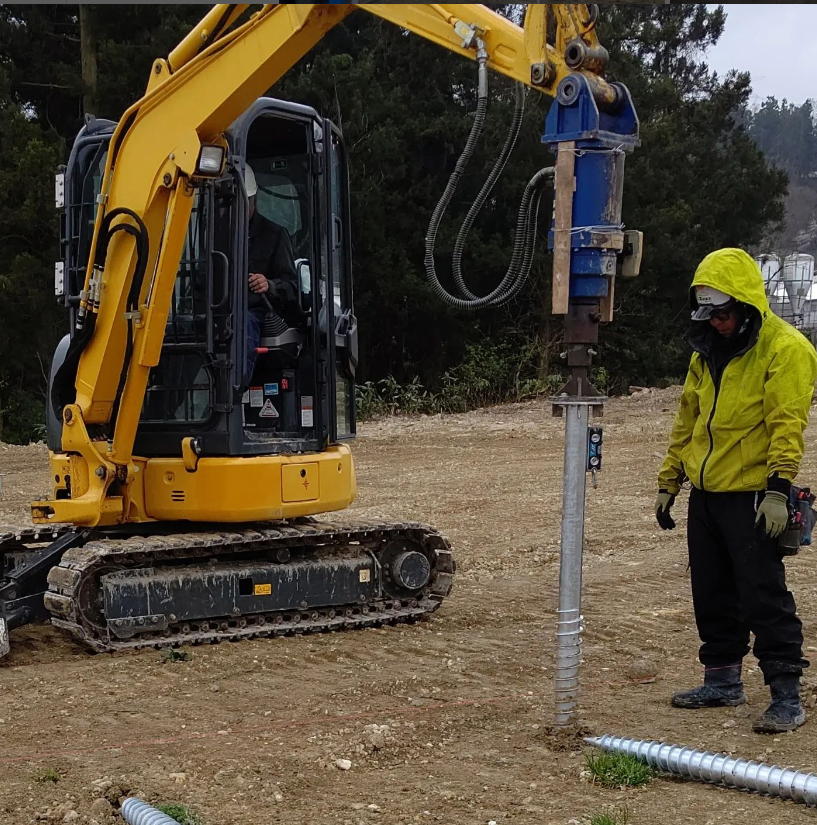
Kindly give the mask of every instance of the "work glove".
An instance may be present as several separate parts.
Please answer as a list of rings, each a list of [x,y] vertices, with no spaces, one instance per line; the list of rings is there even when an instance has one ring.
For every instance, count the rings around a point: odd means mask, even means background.
[[[670,510],[674,503],[677,495],[669,493],[666,489],[660,489],[656,500],[655,507],[656,518],[659,525],[662,529],[667,530],[674,529],[676,525],[670,514]]]
[[[761,503],[757,510],[756,525],[760,523],[761,518],[765,518],[765,529],[768,536],[776,538],[786,529],[789,520],[788,497],[784,493],[771,490],[767,490]]]

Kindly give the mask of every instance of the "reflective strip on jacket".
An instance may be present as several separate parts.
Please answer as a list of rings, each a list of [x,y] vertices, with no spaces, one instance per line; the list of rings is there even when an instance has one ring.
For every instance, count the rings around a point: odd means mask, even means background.
[[[723,370],[717,391],[706,360],[700,352],[693,353],[670,438],[667,455],[659,473],[659,487],[677,494],[685,475],[696,488],[714,492],[761,491],[772,473],[793,482],[798,472],[804,448],[803,433],[807,425],[817,371],[817,356],[813,345],[798,331],[770,311],[760,270],[749,254],[737,249],[722,249],[709,254],[698,267],[692,285],[712,286],[759,310],[761,323],[756,342],[743,354],[732,358]]]

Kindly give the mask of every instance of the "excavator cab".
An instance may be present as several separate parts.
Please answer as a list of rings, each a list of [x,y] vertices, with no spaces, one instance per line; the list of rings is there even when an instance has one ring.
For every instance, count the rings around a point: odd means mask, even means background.
[[[354,378],[357,361],[357,322],[353,312],[346,153],[339,129],[308,107],[263,97],[255,102],[226,132],[230,155],[224,175],[198,185],[173,294],[159,364],[151,371],[133,452],[147,458],[180,456],[182,439],[193,438],[198,456],[236,457],[317,452],[355,436]],[[57,264],[56,291],[70,311],[72,332],[87,264],[97,200],[114,122],[90,119],[74,144],[67,167],[58,176],[58,205],[63,205],[63,261]],[[250,237],[260,225],[285,237],[289,264],[282,276],[290,282],[281,300],[265,298],[253,309],[248,274],[266,265],[264,245]],[[61,450],[62,424],[49,409],[48,444],[55,453]],[[252,222],[245,185],[245,165],[251,165],[257,188]],[[60,344],[52,368],[52,377],[62,363],[71,335]],[[249,346],[253,313],[260,327],[256,347]]]

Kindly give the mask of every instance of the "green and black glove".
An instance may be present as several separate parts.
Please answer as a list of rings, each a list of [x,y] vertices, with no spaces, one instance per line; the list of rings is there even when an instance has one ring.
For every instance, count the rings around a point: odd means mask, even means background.
[[[757,511],[756,524],[760,523],[762,517],[765,521],[765,530],[768,536],[775,538],[781,535],[786,528],[789,520],[788,496],[778,492],[767,490]]]
[[[670,510],[674,503],[676,498],[676,494],[672,494],[663,488],[659,490],[655,505],[656,518],[659,525],[662,529],[667,530],[674,529],[676,525],[670,514]]]
[[[760,524],[760,519],[764,518],[764,525],[767,535],[772,538],[777,538],[784,532],[788,525],[789,519],[789,506],[791,482],[775,473],[767,479],[767,488],[763,500],[757,510],[756,525]]]

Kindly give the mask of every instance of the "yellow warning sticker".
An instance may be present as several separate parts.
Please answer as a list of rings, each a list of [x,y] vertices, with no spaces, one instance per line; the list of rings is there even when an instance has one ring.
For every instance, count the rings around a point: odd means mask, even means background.
[[[360,583],[370,582],[371,571],[368,569],[361,569],[359,572],[359,579]]]
[[[265,584],[256,584],[254,587],[254,595],[259,596],[267,595],[271,595],[272,589],[271,584],[267,583]]]

